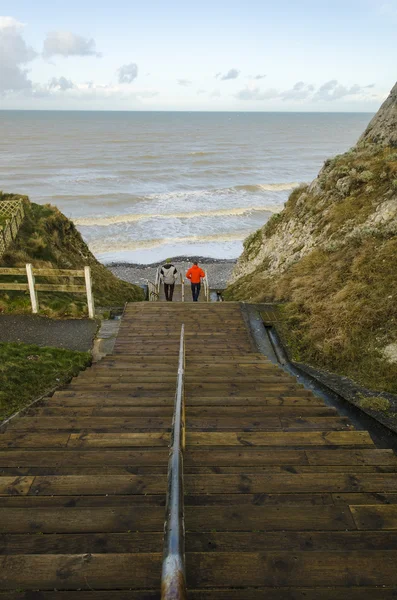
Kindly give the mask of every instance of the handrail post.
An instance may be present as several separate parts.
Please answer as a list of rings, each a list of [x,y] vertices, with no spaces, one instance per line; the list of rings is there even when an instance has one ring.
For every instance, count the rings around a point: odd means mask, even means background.
[[[172,432],[172,440],[168,466],[168,483],[165,526],[164,524],[164,541],[161,588],[161,600],[187,600],[185,573],[185,551],[183,467],[183,455],[185,444],[184,378],[185,366],[185,355],[184,324],[181,328],[177,384],[175,399]]]
[[[94,297],[93,296],[92,289],[91,270],[89,266],[84,266],[84,275],[85,279],[86,291],[88,310],[88,314],[90,319],[94,319],[95,317]]]

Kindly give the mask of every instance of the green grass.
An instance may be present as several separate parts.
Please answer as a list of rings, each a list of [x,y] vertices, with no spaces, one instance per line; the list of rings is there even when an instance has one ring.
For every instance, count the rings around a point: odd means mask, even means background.
[[[397,153],[387,148],[375,148],[364,146],[328,161],[318,177],[315,192],[297,189],[292,193],[283,212],[250,238],[255,241],[261,235],[265,249],[268,238],[278,233],[279,228],[292,221],[296,230],[310,222],[316,235],[327,234],[313,249],[282,272],[270,274],[268,255],[251,273],[236,280],[224,293],[225,300],[236,300],[283,303],[280,323],[281,333],[293,359],[323,369],[347,376],[371,390],[397,393],[397,364],[386,361],[383,350],[397,339],[397,279],[396,275],[397,253],[397,236],[391,225],[377,228],[368,226],[353,236],[349,234],[387,201],[395,196],[394,182],[397,174]],[[346,197],[336,189],[337,180],[348,173],[352,181],[352,189]],[[242,259],[249,262],[250,246],[246,243]],[[371,179],[371,187],[366,184]]]
[[[25,201],[25,217],[16,239],[8,248],[0,259],[0,266],[9,267],[24,267],[27,262],[38,268],[81,269],[86,265],[91,266],[94,299],[96,306],[122,306],[125,302],[144,301],[144,293],[141,288],[118,279],[103,265],[96,260],[73,223],[68,219],[54,206],[30,203],[26,196],[17,196],[0,193],[0,201],[23,197]],[[81,317],[87,314],[86,298],[84,294],[48,293],[39,293],[41,313],[51,317]],[[29,296],[20,291],[0,293],[0,312],[15,313],[25,313],[30,311]],[[37,283],[64,283],[68,280],[59,278],[38,278]],[[0,276],[0,281],[5,283],[11,279],[20,282],[26,283],[26,277]],[[78,278],[74,281],[81,284],[82,280]]]
[[[4,419],[53,388],[67,382],[70,378],[77,375],[79,371],[90,364],[91,357],[89,353],[17,343],[0,343],[0,420]]]

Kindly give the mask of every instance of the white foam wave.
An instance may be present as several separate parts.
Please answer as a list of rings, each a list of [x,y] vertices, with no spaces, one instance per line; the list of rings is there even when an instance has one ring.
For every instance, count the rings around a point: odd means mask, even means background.
[[[233,208],[214,210],[213,211],[207,210],[197,211],[186,213],[187,212],[175,213],[159,213],[155,214],[151,213],[135,214],[134,213],[110,216],[102,217],[87,217],[74,219],[74,224],[82,226],[107,226],[124,223],[130,223],[152,219],[194,219],[200,217],[242,216],[250,214],[254,212],[269,212],[273,213],[281,211],[282,207],[272,206],[253,206],[249,207]]]
[[[249,235],[250,231],[242,231],[229,234],[199,235],[183,237],[161,238],[148,239],[135,242],[119,242],[115,241],[111,238],[95,241],[89,244],[90,250],[95,254],[101,254],[110,252],[133,251],[145,249],[151,249],[166,245],[216,242],[243,241]]]

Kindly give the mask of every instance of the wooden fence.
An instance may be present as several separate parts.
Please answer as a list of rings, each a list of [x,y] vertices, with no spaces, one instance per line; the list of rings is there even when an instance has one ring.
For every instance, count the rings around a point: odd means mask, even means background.
[[[17,200],[5,201],[0,201],[0,258],[10,244],[16,237],[25,215],[24,210],[24,201],[21,199]],[[5,224],[1,224],[3,220]]]
[[[39,305],[37,292],[56,292],[79,293],[85,293],[87,297],[88,310],[89,318],[95,318],[95,313],[94,300],[92,290],[91,270],[89,266],[85,266],[83,270],[79,270],[34,268],[31,264],[26,264],[26,268],[10,268],[0,267],[0,275],[15,276],[19,277],[23,276],[27,277],[27,283],[21,283],[12,282],[4,283],[0,283],[0,291],[29,291],[32,309],[33,313],[37,314],[39,309]],[[60,284],[36,283],[35,276],[40,277],[53,277],[84,278],[84,284],[77,285],[73,284]]]

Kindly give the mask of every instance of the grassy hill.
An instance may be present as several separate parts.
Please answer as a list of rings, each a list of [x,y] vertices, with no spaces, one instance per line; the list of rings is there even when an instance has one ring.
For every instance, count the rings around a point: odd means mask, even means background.
[[[65,269],[80,269],[86,265],[90,266],[92,271],[94,299],[97,306],[122,305],[126,302],[143,300],[143,292],[141,288],[119,280],[95,258],[72,222],[54,206],[31,203],[27,197],[17,195],[0,193],[0,201],[20,198],[24,199],[26,216],[16,239],[0,259],[0,266],[11,267],[20,267],[29,262],[38,267]],[[51,316],[80,316],[86,312],[85,295],[57,294],[40,293],[39,298],[41,310]],[[0,293],[0,312],[30,312],[29,296],[20,292]],[[1,281],[7,281],[4,276]],[[56,281],[51,278],[51,284]]]
[[[348,152],[327,161],[316,180],[293,191],[284,209],[245,241],[244,248],[225,296],[229,300],[273,301],[282,303],[283,331],[294,359],[347,376],[372,389],[397,393],[397,84],[385,103],[355,147]]]

